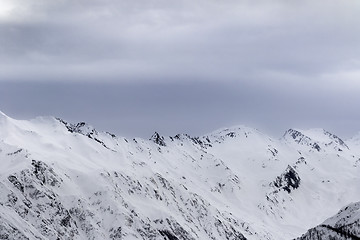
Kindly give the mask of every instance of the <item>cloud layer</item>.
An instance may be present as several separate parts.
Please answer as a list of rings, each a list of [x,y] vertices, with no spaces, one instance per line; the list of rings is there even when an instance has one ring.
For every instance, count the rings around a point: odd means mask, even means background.
[[[8,2],[9,7],[0,14],[0,80],[53,80],[132,81],[137,80],[150,81],[188,80],[217,81],[223,80],[242,81],[268,81],[273,79],[291,81],[352,81],[359,77],[360,55],[360,14],[360,2],[355,0],[345,1],[248,1],[182,0],[178,1],[148,0],[101,1],[97,0],[58,0],[54,1],[38,0]]]
[[[154,129],[169,135],[184,132],[199,134],[221,127],[241,123],[267,129],[277,135],[289,127],[324,127],[348,137],[359,130],[360,116],[357,109],[360,101],[360,0],[287,1],[283,0],[121,0],[27,0],[0,0],[0,110],[18,118],[26,118],[38,115],[54,115],[76,121],[87,120],[100,128],[131,136],[149,136]]]

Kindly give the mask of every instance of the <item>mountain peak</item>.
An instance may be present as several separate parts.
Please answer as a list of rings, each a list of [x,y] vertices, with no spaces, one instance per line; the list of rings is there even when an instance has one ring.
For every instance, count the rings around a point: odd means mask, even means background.
[[[292,129],[287,130],[283,136],[284,139],[294,141],[301,145],[307,145],[311,146],[318,151],[325,147],[332,146],[338,151],[342,151],[342,148],[350,149],[343,140],[336,135],[324,129],[320,128],[315,128],[307,130],[300,130],[290,128]]]
[[[151,137],[149,140],[150,140],[161,146],[166,146],[166,144],[164,140],[164,137],[162,136],[157,132],[155,132]]]

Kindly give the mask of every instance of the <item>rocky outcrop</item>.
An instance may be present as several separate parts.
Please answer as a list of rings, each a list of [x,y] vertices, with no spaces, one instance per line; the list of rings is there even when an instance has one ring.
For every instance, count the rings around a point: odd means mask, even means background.
[[[303,145],[311,147],[313,149],[314,149],[319,152],[321,149],[319,143],[310,138],[311,137],[305,136],[302,132],[292,129],[290,129],[286,131],[283,137],[285,138],[285,137],[289,136],[297,143],[301,145]]]
[[[275,187],[284,190],[289,193],[293,190],[299,188],[301,180],[298,174],[295,170],[294,168],[289,165],[288,166],[284,172],[279,176],[277,177],[273,183],[270,184],[274,186]]]
[[[156,132],[151,136],[152,137],[148,140],[152,141],[160,146],[161,146],[165,147],[166,145],[165,140],[163,136],[160,136],[160,134]]]

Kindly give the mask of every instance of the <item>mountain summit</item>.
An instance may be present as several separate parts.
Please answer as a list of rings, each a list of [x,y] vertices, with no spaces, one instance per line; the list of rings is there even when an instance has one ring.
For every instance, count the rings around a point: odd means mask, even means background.
[[[302,130],[289,129],[281,139],[274,139],[254,129],[242,126],[221,129],[205,135],[196,137],[185,134],[179,134],[173,137],[164,137],[156,132],[149,140],[135,138],[131,140],[105,132],[101,132],[84,122],[73,124],[59,118],[37,118],[33,120],[15,120],[0,112],[0,239],[165,239],[170,240],[217,239],[325,239],[331,237],[335,239],[359,238],[360,164],[360,151],[354,141],[344,141],[337,136],[322,129]]]

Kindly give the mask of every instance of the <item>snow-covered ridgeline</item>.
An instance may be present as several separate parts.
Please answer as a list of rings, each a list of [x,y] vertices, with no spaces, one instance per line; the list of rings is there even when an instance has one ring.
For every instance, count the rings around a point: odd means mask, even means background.
[[[292,239],[300,236],[310,228],[317,226],[337,212],[346,205],[360,200],[360,156],[355,141],[345,142],[335,135],[321,129],[303,131],[291,129],[287,131],[282,139],[274,139],[254,129],[243,126],[222,129],[199,137],[181,134],[171,137],[165,137],[156,132],[149,140],[137,138],[129,139],[97,131],[86,123],[72,124],[60,119],[49,117],[26,121],[13,119],[0,112],[0,157],[1,161],[0,176],[0,236],[16,239],[26,238],[55,239],[60,236],[65,239],[262,239]]]

